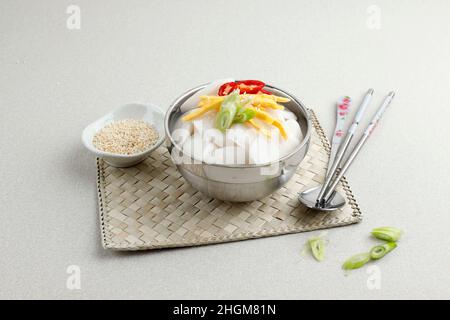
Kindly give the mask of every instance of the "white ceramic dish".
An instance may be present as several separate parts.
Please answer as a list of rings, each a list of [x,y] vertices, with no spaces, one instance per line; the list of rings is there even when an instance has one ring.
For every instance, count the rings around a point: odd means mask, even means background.
[[[115,167],[127,167],[132,166],[144,160],[154,150],[161,145],[165,138],[164,123],[164,119],[165,113],[160,109],[153,105],[145,105],[136,103],[132,103],[116,108],[116,109],[90,124],[83,130],[82,137],[82,141],[86,148],[92,152],[98,157],[103,158],[106,162]],[[114,121],[122,120],[125,119],[135,119],[142,120],[154,126],[154,128],[158,131],[159,137],[158,141],[149,149],[140,153],[131,155],[116,154],[102,151],[95,148],[92,142],[94,135],[106,125]]]

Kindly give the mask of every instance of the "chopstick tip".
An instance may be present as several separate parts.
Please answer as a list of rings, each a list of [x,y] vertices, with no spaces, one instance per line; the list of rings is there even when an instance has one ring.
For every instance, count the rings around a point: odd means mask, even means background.
[[[371,96],[374,92],[374,89],[372,88],[370,88],[367,92],[367,94],[371,94]]]

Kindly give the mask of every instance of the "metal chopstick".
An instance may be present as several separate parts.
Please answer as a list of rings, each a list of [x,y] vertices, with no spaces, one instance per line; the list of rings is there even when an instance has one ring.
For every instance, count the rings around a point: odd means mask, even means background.
[[[331,141],[331,147],[329,160],[328,162],[326,175],[328,175],[335,159],[337,152],[338,151],[342,141],[342,135],[344,131],[345,121],[349,111],[351,103],[351,98],[347,96],[342,96],[338,101],[336,105],[336,120],[335,129],[332,136]]]
[[[385,98],[383,102],[372,119],[370,123],[364,132],[364,133],[350,154],[348,158],[342,167],[338,175],[329,188],[323,198],[326,203],[331,200],[330,198],[334,190],[339,182],[350,166],[365,143],[372,133],[387,107],[389,106],[395,95],[395,94],[392,90]]]
[[[345,153],[348,148],[353,137],[365,111],[372,98],[374,90],[373,89],[369,89],[363,99],[353,120],[353,122],[347,133],[344,141],[339,148],[332,166],[327,175],[325,182],[322,187],[319,193],[318,197],[316,201],[316,206],[318,206],[322,203],[324,199],[324,195],[327,191],[329,186],[339,167]]]

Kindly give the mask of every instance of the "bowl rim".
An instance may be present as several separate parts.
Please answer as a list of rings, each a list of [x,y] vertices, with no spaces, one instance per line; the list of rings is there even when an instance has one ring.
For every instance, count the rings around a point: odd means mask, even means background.
[[[306,134],[300,144],[290,153],[276,160],[259,164],[222,164],[208,163],[192,157],[192,155],[183,152],[179,145],[175,143],[169,130],[169,119],[173,110],[185,97],[193,94],[199,90],[205,87],[212,82],[209,82],[193,88],[185,92],[178,97],[176,99],[169,107],[166,112],[164,121],[164,125],[166,138],[168,138],[173,146],[180,152],[187,155],[192,159],[194,164],[202,164],[222,168],[257,168],[275,165],[276,164],[282,162],[291,157],[305,146],[310,141],[312,126],[311,116],[305,105],[294,95],[284,90],[272,85],[266,83],[264,87],[277,90],[289,97],[293,101],[298,104],[304,115],[306,120],[307,126]]]
[[[88,128],[98,122],[107,118],[114,113],[124,108],[134,105],[140,105],[148,109],[152,109],[164,117],[165,113],[161,108],[153,104],[149,103],[131,102],[126,104],[116,107],[112,110],[101,117],[95,120],[89,124],[83,129],[82,134],[82,141],[84,145],[87,149],[95,154],[99,157],[111,157],[123,159],[131,159],[137,157],[144,156],[149,153],[153,151],[161,145],[165,140],[165,128],[162,133],[157,130],[159,135],[158,141],[150,147],[150,148],[139,153],[131,154],[130,155],[113,153],[97,149],[92,143],[87,143],[85,137],[87,133]],[[103,128],[104,126],[102,128],[96,131],[97,132]]]

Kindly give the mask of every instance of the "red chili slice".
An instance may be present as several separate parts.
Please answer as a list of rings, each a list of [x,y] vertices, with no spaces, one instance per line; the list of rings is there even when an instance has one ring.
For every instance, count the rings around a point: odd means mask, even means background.
[[[272,93],[264,89],[262,89],[258,92],[261,93],[269,95],[272,95]]]
[[[225,96],[229,94],[236,89],[238,89],[241,94],[247,93],[248,94],[256,94],[260,92],[262,92],[266,94],[271,94],[271,93],[263,89],[265,85],[265,83],[261,81],[257,80],[242,80],[244,81],[232,82],[225,83],[219,88],[218,95],[221,96]]]
[[[236,84],[238,89],[239,89],[241,94],[246,93],[251,94],[255,94],[259,92],[260,90],[264,88],[265,84],[264,82],[257,80],[244,80],[242,81],[238,81]]]
[[[229,83],[224,83],[224,84],[220,86],[218,93],[219,96],[225,96],[229,94],[236,89],[237,84],[234,82],[227,82]]]

